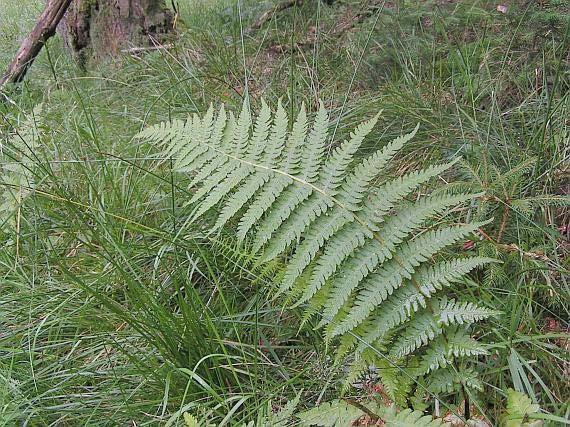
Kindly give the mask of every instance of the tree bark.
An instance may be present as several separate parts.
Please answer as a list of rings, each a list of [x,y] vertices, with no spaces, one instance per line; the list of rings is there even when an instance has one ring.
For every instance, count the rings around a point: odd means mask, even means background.
[[[0,87],[7,83],[18,83],[22,81],[25,76],[27,71],[37,56],[48,39],[54,35],[58,25],[62,19],[73,0],[48,0],[45,8],[32,31],[26,38],[21,45],[14,59],[10,64],[6,73],[0,80]]]
[[[67,44],[74,53],[81,66],[85,66],[91,59],[99,60],[106,57],[115,55],[125,48],[152,46],[154,43],[163,41],[165,35],[173,30],[173,19],[172,15],[165,5],[165,0],[76,0],[67,15],[63,27]]]

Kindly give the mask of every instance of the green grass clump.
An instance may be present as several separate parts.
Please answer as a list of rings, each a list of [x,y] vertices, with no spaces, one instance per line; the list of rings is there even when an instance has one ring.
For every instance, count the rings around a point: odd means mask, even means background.
[[[182,2],[177,41],[172,49],[121,58],[116,64],[102,64],[84,72],[75,65],[58,37],[49,41],[20,88],[3,88],[0,97],[0,376],[0,425],[183,425],[184,412],[225,425],[263,418],[301,393],[300,410],[340,397],[346,372],[330,358],[338,342],[324,343],[310,322],[302,324],[302,312],[268,299],[284,268],[280,260],[263,264],[248,246],[239,246],[230,227],[212,236],[205,227],[214,217],[192,222],[189,184],[173,172],[173,163],[146,142],[132,139],[145,126],[205,112],[212,102],[237,112],[246,97],[257,112],[263,96],[273,106],[280,99],[291,117],[303,103],[314,113],[321,98],[326,102],[335,142],[347,138],[355,124],[383,109],[378,125],[355,156],[361,159],[419,123],[417,134],[385,173],[389,179],[428,164],[463,159],[440,181],[454,181],[452,188],[420,187],[410,200],[429,192],[485,192],[465,207],[450,212],[419,230],[420,235],[442,220],[474,221],[494,218],[479,234],[439,255],[445,261],[458,252],[503,260],[471,275],[448,297],[482,304],[504,314],[477,325],[472,333],[490,354],[470,361],[481,389],[460,387],[472,380],[466,365],[457,364],[456,388],[442,383],[439,396],[422,394],[425,383],[414,383],[408,404],[422,410],[461,413],[467,398],[472,416],[498,423],[512,388],[527,395],[547,415],[567,417],[568,375],[568,156],[569,138],[568,9],[564,2],[512,2],[502,14],[493,2],[367,2],[351,1],[310,2],[278,12],[258,30],[251,26],[274,2],[196,2]],[[40,12],[41,2],[0,0],[0,68],[5,68]],[[369,373],[343,391],[348,399],[385,396],[372,366]]]

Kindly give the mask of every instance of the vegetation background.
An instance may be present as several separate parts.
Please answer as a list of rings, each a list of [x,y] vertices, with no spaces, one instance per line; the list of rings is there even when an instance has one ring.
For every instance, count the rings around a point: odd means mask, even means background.
[[[491,354],[472,361],[484,388],[474,398],[476,414],[494,424],[504,410],[508,387],[525,393],[548,414],[567,419],[570,409],[568,230],[570,79],[569,56],[570,10],[566,2],[554,0],[499,3],[485,0],[375,2],[344,0],[332,6],[308,1],[278,13],[258,30],[251,25],[275,3],[252,1],[181,1],[177,36],[172,49],[126,56],[118,63],[98,64],[85,73],[77,68],[57,37],[49,41],[21,88],[0,94],[0,144],[3,172],[0,207],[0,425],[182,425],[184,412],[210,416],[220,426],[257,419],[301,393],[303,409],[340,394],[343,371],[334,368],[319,331],[299,326],[299,314],[266,299],[277,263],[259,267],[250,253],[234,244],[230,229],[212,245],[199,238],[200,230],[184,229],[184,238],[178,238],[188,190],[151,145],[132,139],[144,126],[205,111],[211,102],[239,111],[245,95],[257,111],[262,97],[274,106],[280,97],[292,116],[304,102],[313,113],[322,99],[332,115],[337,141],[347,136],[353,125],[384,110],[361,156],[420,124],[418,133],[391,173],[461,156],[463,160],[446,179],[486,194],[471,207],[472,217],[495,218],[478,240],[468,240],[449,252],[472,251],[504,261],[465,281],[461,298],[481,303],[504,314],[479,325],[473,332]],[[43,2],[0,0],[0,69],[4,69],[41,10]],[[440,411],[462,412],[462,393],[446,396],[453,405]],[[349,395],[375,394],[374,390],[351,387]],[[435,398],[428,403],[433,413],[437,405]],[[185,299],[177,290],[186,286]]]

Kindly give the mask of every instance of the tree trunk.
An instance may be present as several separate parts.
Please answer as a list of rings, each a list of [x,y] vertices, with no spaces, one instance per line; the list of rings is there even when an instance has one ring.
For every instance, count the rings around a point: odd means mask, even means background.
[[[99,59],[114,55],[126,48],[150,46],[163,40],[165,35],[173,29],[173,19],[172,15],[165,5],[165,0],[75,0],[70,9],[63,24],[66,41],[67,45],[72,49],[80,65],[85,66],[90,59]]]
[[[47,40],[54,35],[57,27],[70,5],[72,0],[49,0],[45,8],[32,31],[22,43],[14,59],[10,64],[6,73],[0,80],[0,87],[7,83],[18,83],[22,81],[27,71]]]

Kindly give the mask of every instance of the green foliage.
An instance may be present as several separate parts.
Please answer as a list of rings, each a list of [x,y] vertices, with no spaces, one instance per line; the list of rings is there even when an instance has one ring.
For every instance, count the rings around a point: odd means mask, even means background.
[[[498,259],[502,262],[490,264],[480,279],[490,305],[510,315],[508,322],[500,321],[493,323],[497,335],[488,339],[496,341],[515,340],[522,335],[526,336],[544,333],[549,321],[556,325],[567,325],[564,319],[568,304],[568,290],[565,278],[568,274],[567,257],[569,247],[565,244],[564,227],[556,226],[556,216],[563,225],[570,200],[567,194],[551,194],[533,183],[532,174],[537,162],[536,158],[518,161],[501,168],[484,152],[478,154],[479,161],[472,160],[460,162],[460,179],[443,191],[485,191],[485,197],[478,199],[473,203],[471,212],[473,221],[493,215],[496,221],[485,228],[486,234],[484,241],[474,241],[472,250],[480,256]],[[563,346],[556,345],[556,341],[550,341],[555,343],[553,351],[561,353],[551,358],[551,351],[543,351],[541,345],[534,348],[526,343],[508,345],[495,351],[496,359],[488,368],[492,371],[503,363],[511,366],[510,372],[505,372],[506,378],[496,372],[485,378],[487,382],[504,389],[506,384],[516,385],[530,374],[546,400],[551,402],[554,394],[567,395],[564,376],[556,374],[560,381],[548,384],[542,380],[554,372],[563,372],[564,368],[556,360],[564,354]],[[538,395],[531,383],[525,383],[525,391],[535,399]],[[533,369],[529,364],[532,359],[545,361]]]
[[[20,395],[20,391],[18,389],[18,383],[16,379],[12,378],[12,373],[0,364],[0,427],[10,427],[18,423],[21,418],[22,409],[20,406],[23,402],[24,398]]]
[[[296,397],[274,412],[271,401],[267,403],[266,407],[258,411],[257,417],[257,421],[250,421],[239,425],[242,427],[285,427],[291,425],[290,423],[294,416],[299,405],[301,393],[298,393]],[[218,425],[212,421],[211,416],[207,415],[203,417],[196,417],[188,413],[184,413],[184,419],[187,427],[210,426]],[[234,417],[235,409],[231,409],[225,416],[219,425],[235,425]],[[229,423],[233,421],[233,424]]]
[[[570,196],[564,195],[542,194],[538,196],[526,194],[527,178],[536,163],[537,158],[531,158],[514,165],[505,171],[501,171],[494,165],[490,163],[486,154],[482,152],[480,160],[475,164],[471,162],[460,162],[463,181],[458,181],[448,188],[452,191],[457,190],[481,191],[485,192],[485,197],[479,200],[475,214],[476,218],[484,218],[491,213],[502,219],[498,225],[495,238],[496,242],[501,242],[505,237],[512,238],[513,222],[511,215],[527,221],[534,219],[538,211],[553,208],[570,207]]]
[[[240,200],[227,209],[229,225],[203,237],[217,223],[213,208],[202,216],[207,222],[186,223],[188,193],[184,176],[171,173],[170,162],[155,158],[156,148],[130,140],[146,123],[177,122],[189,112],[205,111],[211,99],[235,108],[246,95],[257,110],[260,94],[272,100],[287,93],[282,103],[289,112],[326,98],[338,141],[348,137],[352,124],[385,110],[356,154],[359,160],[420,122],[420,129],[374,183],[382,185],[387,177],[461,156],[485,186],[459,164],[431,182],[430,189],[454,180],[450,189],[487,194],[426,222],[414,235],[447,222],[465,223],[495,217],[483,230],[490,238],[443,250],[422,273],[423,292],[405,286],[394,291],[372,322],[383,325],[358,341],[348,333],[331,343],[339,360],[352,362],[348,384],[362,380],[360,370],[378,369],[386,392],[412,396],[414,408],[434,412],[434,392],[456,409],[467,394],[476,410],[497,424],[506,404],[505,390],[512,387],[526,392],[542,409],[533,416],[558,416],[551,425],[563,425],[568,416],[567,344],[568,294],[568,210],[558,202],[567,193],[569,116],[568,9],[565,1],[509,2],[507,14],[497,12],[497,2],[468,0],[459,2],[386,2],[381,9],[375,1],[307,1],[279,12],[258,32],[249,25],[282,0],[202,0],[180,3],[184,21],[171,48],[121,57],[120,66],[104,64],[79,72],[57,36],[50,39],[20,87],[0,89],[0,139],[4,156],[17,133],[24,135],[39,123],[42,144],[33,159],[21,150],[1,159],[4,184],[9,163],[32,168],[15,188],[35,187],[18,202],[0,186],[11,207],[2,216],[0,263],[0,425],[128,425],[183,424],[182,412],[192,413],[199,422],[207,412],[217,425],[236,407],[226,425],[261,422],[301,388],[307,408],[324,392],[324,401],[335,398],[340,388],[334,373],[345,372],[345,363],[334,369],[316,330],[298,325],[299,308],[311,327],[329,298],[320,290],[293,310],[285,310],[259,296],[262,291],[284,284],[284,274],[296,250],[257,269],[250,249],[259,218],[252,214],[241,228],[247,246],[236,246]],[[445,293],[448,301],[472,302],[504,312],[505,316],[465,329],[460,325],[433,339],[439,343],[395,366],[385,359],[410,315]],[[0,68],[4,70],[46,3],[37,0],[0,0]],[[292,286],[311,293],[312,264]],[[24,118],[41,102],[44,112],[29,129]],[[509,183],[501,179],[521,164],[525,170]],[[177,367],[197,370],[201,383],[179,372]],[[266,178],[258,176],[247,190],[255,194]],[[505,229],[498,243],[505,205],[510,207]],[[426,192],[424,184],[404,199],[409,201]],[[465,363],[455,364],[454,351],[465,351]],[[352,386],[346,392],[366,401]],[[326,153],[336,147],[326,140]],[[282,294],[298,303],[291,291]],[[433,192],[430,197],[457,192]],[[483,261],[494,257],[503,264]]]
[[[297,414],[302,426],[316,426],[325,427],[346,426],[355,425],[355,422],[364,417],[368,417],[369,423],[364,425],[383,425],[393,427],[438,427],[443,425],[441,421],[426,415],[419,411],[413,411],[409,409],[398,411],[394,405],[388,406],[378,404],[374,402],[362,402],[357,404],[353,402],[344,400],[335,400],[333,401],[324,403],[317,407],[301,413]]]
[[[354,421],[364,414],[360,409],[353,405],[348,404],[345,400],[335,400],[334,401],[322,403],[320,406],[313,408],[297,415],[300,420],[306,425],[315,425],[327,427],[338,425],[349,425]]]
[[[184,413],[184,419],[186,426],[187,427],[199,427],[199,424],[195,417],[188,413]]]
[[[485,354],[484,349],[471,341],[464,328],[498,313],[469,302],[461,302],[437,295],[441,289],[461,280],[470,270],[493,261],[484,257],[459,258],[443,262],[433,262],[440,251],[476,231],[484,222],[463,225],[433,226],[420,233],[430,219],[480,195],[469,193],[422,196],[411,202],[410,197],[421,185],[450,168],[454,162],[432,166],[392,179],[386,179],[385,169],[417,130],[392,142],[363,160],[357,160],[355,154],[378,120],[378,115],[356,127],[348,139],[334,148],[328,157],[324,155],[328,119],[322,103],[310,130],[306,112],[303,107],[288,133],[287,115],[280,104],[275,115],[264,102],[250,135],[251,117],[247,103],[237,119],[222,108],[215,117],[212,106],[202,119],[195,115],[184,123],[160,124],[143,131],[139,136],[159,144],[167,155],[174,158],[176,170],[190,174],[193,193],[190,203],[193,210],[190,221],[198,221],[215,208],[219,212],[210,233],[232,223],[241,242],[249,236],[260,259],[267,261],[289,254],[277,295],[283,294],[305,309],[307,319],[318,313],[319,326],[324,328],[326,339],[341,338],[342,346],[339,357],[349,352],[357,358],[363,357],[371,363],[382,361],[375,347],[384,345],[391,349],[388,355],[393,366],[384,371],[384,381],[411,356],[421,366],[414,375],[421,376],[453,362],[458,357]],[[393,399],[400,400],[407,385],[394,385],[390,393]]]
[[[538,404],[533,404],[530,398],[523,393],[510,389],[507,392],[507,405],[506,410],[501,419],[501,425],[505,427],[529,427],[542,425],[542,421],[538,420],[530,421],[527,416],[538,413],[540,408]]]
[[[298,393],[296,397],[283,406],[280,410],[273,412],[271,406],[271,402],[268,403],[268,414],[267,427],[273,426],[278,427],[286,427],[289,423],[291,419],[294,415],[300,402],[301,393]]]
[[[40,143],[41,123],[41,114],[42,106],[38,104],[31,114],[27,115],[17,127],[9,134],[5,141],[0,140],[0,170],[1,174],[0,195],[0,229],[5,231],[16,229],[20,210],[25,200],[33,191],[35,184],[35,177],[34,170],[36,163],[36,150]]]

